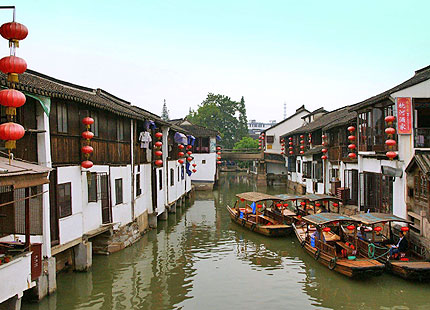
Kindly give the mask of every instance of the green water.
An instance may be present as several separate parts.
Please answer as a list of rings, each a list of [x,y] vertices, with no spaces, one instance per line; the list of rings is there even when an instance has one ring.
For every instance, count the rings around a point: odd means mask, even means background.
[[[283,188],[258,189],[252,180],[245,175],[226,174],[221,177],[219,189],[209,193],[198,193],[194,204],[178,210],[177,215],[169,215],[169,221],[158,223],[158,228],[151,231],[133,246],[110,256],[94,256],[92,271],[85,273],[66,272],[57,275],[58,291],[38,304],[23,304],[23,310],[43,309],[56,310],[85,309],[201,309],[205,310],[214,309],[430,309],[430,284],[414,284],[388,274],[365,280],[352,280],[329,270],[317,262],[302,249],[293,235],[282,239],[270,239],[250,232],[231,222],[225,205],[234,203],[234,195],[239,192],[260,190],[272,193],[283,193]]]

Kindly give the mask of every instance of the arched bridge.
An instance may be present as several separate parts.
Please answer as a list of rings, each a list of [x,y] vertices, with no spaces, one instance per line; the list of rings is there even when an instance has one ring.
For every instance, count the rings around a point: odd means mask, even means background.
[[[228,160],[235,161],[233,160],[242,161],[246,161],[263,160],[264,158],[264,153],[258,150],[252,149],[224,149],[220,152],[222,152],[221,156],[223,160]]]

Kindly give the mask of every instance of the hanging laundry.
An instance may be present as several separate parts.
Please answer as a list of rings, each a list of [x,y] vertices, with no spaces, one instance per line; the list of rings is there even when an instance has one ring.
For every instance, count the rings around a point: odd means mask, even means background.
[[[152,143],[152,138],[149,132],[145,131],[146,132],[140,132],[139,137],[140,147],[142,148],[149,149],[150,143],[151,141]]]

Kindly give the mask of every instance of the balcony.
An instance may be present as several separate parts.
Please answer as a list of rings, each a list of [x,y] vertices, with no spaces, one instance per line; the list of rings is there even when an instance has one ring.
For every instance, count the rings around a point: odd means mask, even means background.
[[[415,128],[414,130],[414,134],[415,148],[430,148],[430,128]]]

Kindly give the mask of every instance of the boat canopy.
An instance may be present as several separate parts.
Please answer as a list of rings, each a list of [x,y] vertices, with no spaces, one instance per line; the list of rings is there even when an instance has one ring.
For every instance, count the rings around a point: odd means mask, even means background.
[[[411,221],[401,218],[392,214],[378,213],[362,213],[364,214],[359,214],[351,216],[354,219],[363,223],[367,225],[370,225],[382,222],[389,222],[393,221],[398,222],[412,223]]]
[[[320,213],[318,214],[309,215],[304,217],[303,216],[303,220],[315,225],[323,225],[331,222],[340,221],[344,221],[357,222],[358,220],[353,219],[353,218],[335,213]]]
[[[286,194],[280,194],[275,196],[279,197],[277,198],[286,201],[286,200],[290,200],[307,199],[306,196],[307,195],[302,195]]]
[[[307,199],[311,201],[312,202],[322,200],[334,200],[339,201],[343,200],[337,197],[328,195],[320,194],[307,194],[302,196],[306,198],[302,198],[305,199]]]
[[[247,192],[243,193],[240,193],[236,195],[239,199],[244,199],[248,201],[254,202],[268,200],[280,200],[280,198],[276,196],[270,195],[264,193],[254,192]]]

